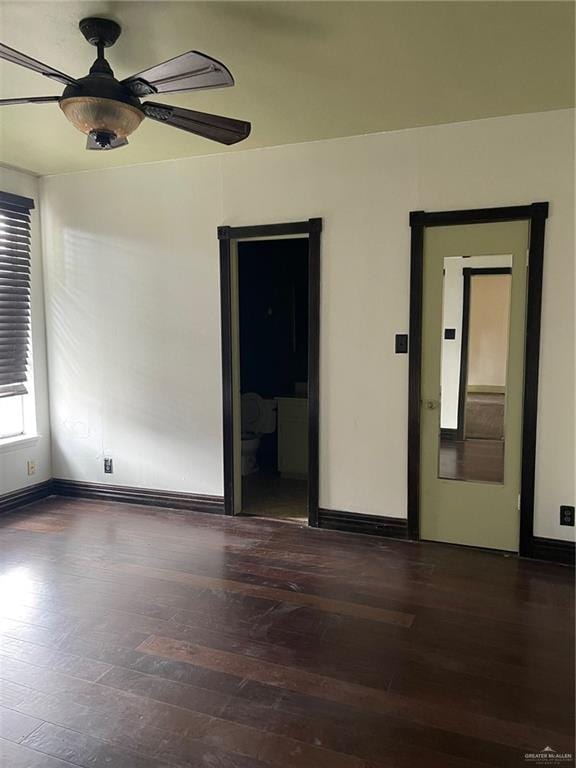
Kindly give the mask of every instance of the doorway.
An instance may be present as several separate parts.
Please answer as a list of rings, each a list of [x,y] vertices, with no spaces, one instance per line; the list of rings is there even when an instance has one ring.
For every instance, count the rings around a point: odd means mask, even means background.
[[[539,339],[544,229],[548,206],[544,203],[521,207],[412,215],[412,249],[409,417],[409,531],[414,538],[529,554],[533,544],[533,509]]]
[[[307,407],[308,369],[308,238],[287,238],[268,240],[247,240],[238,242],[238,299],[241,429],[242,514],[300,522],[307,521]]]
[[[321,219],[286,224],[219,228],[221,289],[223,397],[224,476],[225,513],[229,515],[249,515],[318,525],[319,325],[320,253]]]

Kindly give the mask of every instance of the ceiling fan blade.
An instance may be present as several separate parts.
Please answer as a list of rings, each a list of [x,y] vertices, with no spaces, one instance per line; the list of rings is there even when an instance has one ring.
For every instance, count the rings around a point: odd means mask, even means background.
[[[248,137],[252,126],[249,122],[157,103],[145,102],[142,107],[147,117],[166,124],[227,145],[234,144]]]
[[[96,142],[96,138],[89,133],[87,137],[86,150],[99,150],[106,151],[128,145],[128,139],[126,138],[121,139],[119,138],[111,139],[110,144],[106,146],[102,146]]]
[[[4,106],[18,104],[43,103],[57,102],[61,100],[59,96],[47,96],[45,97],[28,97],[18,98],[0,99],[0,106]]]
[[[133,94],[137,96],[145,96],[154,93],[164,93],[205,89],[230,86],[234,85],[234,79],[229,70],[220,62],[206,55],[196,51],[190,51],[125,79],[122,84],[130,88]]]
[[[0,42],[0,58],[27,68],[60,82],[65,85],[72,85],[78,83],[75,79],[51,67],[28,56],[5,45]]]

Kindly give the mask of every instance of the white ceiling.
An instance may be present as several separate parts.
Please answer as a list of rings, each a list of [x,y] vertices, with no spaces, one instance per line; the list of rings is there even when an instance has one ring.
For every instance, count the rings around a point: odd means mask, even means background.
[[[78,20],[89,15],[103,15],[121,22],[124,34],[107,55],[116,75],[121,78],[194,48],[225,62],[236,77],[236,87],[185,95],[164,95],[160,101],[253,121],[252,135],[235,149],[266,146],[574,106],[574,4],[570,2],[166,2],[104,2],[97,0],[54,2],[17,2],[0,2],[0,40],[75,77],[85,75],[96,54],[77,30]],[[49,174],[169,159],[232,150],[148,120],[132,136],[128,147],[109,152],[86,152],[84,137],[66,121],[56,104],[1,107],[0,116],[0,162],[42,174]],[[0,65],[0,98],[61,94],[60,84],[4,61]]]

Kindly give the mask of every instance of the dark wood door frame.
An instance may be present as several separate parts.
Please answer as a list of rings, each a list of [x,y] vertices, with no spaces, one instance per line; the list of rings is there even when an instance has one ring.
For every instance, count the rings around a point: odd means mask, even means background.
[[[307,235],[309,244],[308,257],[308,309],[309,315],[308,344],[308,520],[311,527],[318,527],[319,487],[319,351],[320,313],[320,254],[322,218],[313,218],[305,221],[266,225],[231,227],[219,226],[221,306],[223,422],[224,506],[226,515],[234,515],[234,485],[233,404],[232,361],[232,319],[231,242],[256,238],[277,237],[293,235]]]
[[[522,220],[530,222],[529,258],[524,373],[519,555],[539,558],[543,540],[535,537],[533,532],[539,364],[544,244],[545,227],[549,206],[547,202],[537,202],[532,205],[436,212],[415,211],[410,214],[411,240],[411,257],[409,347],[408,468],[408,525],[410,538],[419,540],[420,516],[420,432],[423,286],[424,232],[426,227],[489,223]]]

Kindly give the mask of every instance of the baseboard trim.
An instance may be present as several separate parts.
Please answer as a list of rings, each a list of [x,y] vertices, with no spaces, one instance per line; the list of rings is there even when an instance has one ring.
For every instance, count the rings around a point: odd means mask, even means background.
[[[533,537],[530,546],[529,558],[574,566],[575,564],[575,558],[576,546],[574,542],[570,541],[537,537]]]
[[[408,539],[408,525],[406,519],[360,514],[335,510],[319,509],[318,528],[400,539]]]
[[[114,485],[69,480],[54,478],[53,483],[53,493],[60,496],[93,499],[114,502],[128,503],[211,513],[216,514],[224,514],[224,497],[207,495]]]
[[[55,478],[47,481],[22,488],[0,496],[0,514],[25,506],[53,495],[109,501],[220,514],[224,514],[224,497],[217,496],[93,483]],[[319,509],[318,528],[399,539],[409,539],[407,519],[360,514],[335,510]],[[571,541],[533,537],[527,558],[575,566],[576,544]]]
[[[54,493],[52,480],[48,480],[41,483],[34,484],[0,496],[0,513],[6,512],[27,505],[51,495]]]

